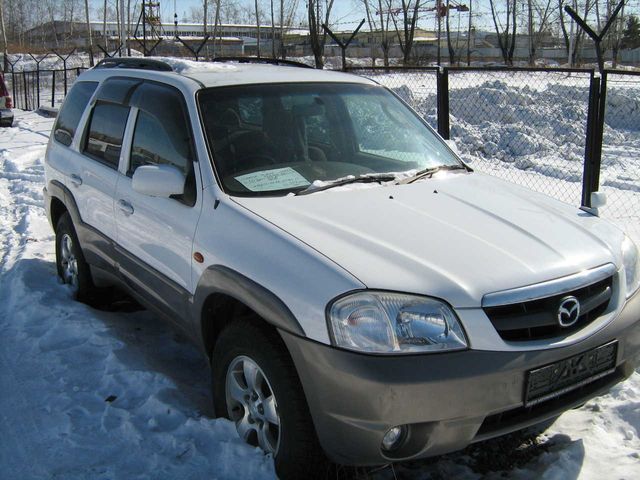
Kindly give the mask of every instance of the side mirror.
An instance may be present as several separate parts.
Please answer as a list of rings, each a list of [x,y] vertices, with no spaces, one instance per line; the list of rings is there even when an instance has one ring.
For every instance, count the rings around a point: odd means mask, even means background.
[[[173,195],[184,195],[185,175],[175,167],[168,165],[145,165],[137,168],[134,173],[132,179],[132,186],[133,190],[139,193],[150,196],[167,198]]]
[[[590,196],[591,204],[591,208],[597,209],[602,207],[606,205],[606,194],[603,192],[596,191],[591,193],[591,198]]]

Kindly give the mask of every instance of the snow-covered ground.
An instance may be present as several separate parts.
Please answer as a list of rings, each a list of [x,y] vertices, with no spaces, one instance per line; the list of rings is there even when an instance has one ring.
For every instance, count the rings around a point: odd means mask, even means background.
[[[134,308],[130,302],[117,302],[108,313],[72,301],[67,289],[56,281],[53,236],[42,206],[43,156],[53,120],[16,110],[15,128],[0,131],[0,362],[0,478],[131,479],[274,478],[272,459],[239,441],[232,423],[211,417],[208,366],[196,349],[148,312]],[[361,478],[482,478],[626,478],[640,478],[640,374],[636,373],[608,394],[564,415],[541,437],[521,434],[473,446],[463,452],[361,474]],[[550,182],[572,183],[558,178],[546,179]]]

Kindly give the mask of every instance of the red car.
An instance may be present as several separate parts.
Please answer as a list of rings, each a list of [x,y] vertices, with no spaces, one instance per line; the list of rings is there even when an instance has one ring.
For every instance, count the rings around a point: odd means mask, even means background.
[[[11,127],[13,123],[14,116],[12,110],[13,106],[11,97],[5,83],[3,74],[0,72],[0,127]]]

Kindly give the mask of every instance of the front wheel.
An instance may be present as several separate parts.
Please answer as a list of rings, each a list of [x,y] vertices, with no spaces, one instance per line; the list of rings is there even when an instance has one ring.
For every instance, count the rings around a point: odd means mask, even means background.
[[[277,474],[281,479],[298,478],[326,478],[329,464],[319,444],[301,385],[292,361],[282,341],[276,331],[256,320],[239,320],[226,327],[217,340],[212,357],[213,387],[214,404],[217,415],[226,417],[235,423],[238,434],[245,442],[259,447],[265,452],[273,455]]]

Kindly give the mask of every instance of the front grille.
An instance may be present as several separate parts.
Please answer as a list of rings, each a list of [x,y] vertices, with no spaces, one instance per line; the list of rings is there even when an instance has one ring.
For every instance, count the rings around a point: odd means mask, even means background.
[[[613,277],[611,276],[593,284],[554,296],[512,304],[499,306],[484,307],[485,312],[502,339],[509,341],[525,341],[551,338],[568,335],[587,326],[605,312],[612,296],[612,287]],[[580,315],[575,324],[569,327],[560,327],[557,316],[561,300],[567,296],[575,296],[581,304]]]

